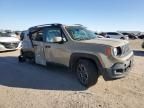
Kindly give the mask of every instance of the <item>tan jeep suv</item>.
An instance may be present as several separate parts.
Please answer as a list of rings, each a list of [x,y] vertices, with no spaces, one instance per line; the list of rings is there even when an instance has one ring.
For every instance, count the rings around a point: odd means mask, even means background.
[[[103,76],[105,80],[114,79],[123,77],[127,74],[129,69],[132,67],[133,61],[133,51],[130,49],[128,41],[124,40],[112,39],[101,38],[97,38],[97,35],[96,35],[85,27],[81,25],[73,25],[53,24],[48,24],[44,25],[41,25],[29,28],[27,32],[27,34],[24,38],[22,44],[21,54],[19,57],[19,61],[22,62],[28,59],[35,61],[35,63],[43,65],[48,65],[48,63],[52,63],[59,64],[69,67],[69,69],[73,72],[75,72],[81,84],[88,87],[95,84],[96,83],[99,76],[101,75]]]

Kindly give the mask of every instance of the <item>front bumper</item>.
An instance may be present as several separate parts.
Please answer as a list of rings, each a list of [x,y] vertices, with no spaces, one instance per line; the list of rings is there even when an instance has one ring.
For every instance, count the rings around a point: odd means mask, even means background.
[[[119,63],[115,63],[110,69],[105,69],[103,76],[105,80],[109,80],[121,78],[126,76],[129,72],[133,65],[133,55],[130,59],[124,62]]]
[[[6,51],[10,51],[19,49],[19,47],[13,48],[7,48],[3,45],[0,44],[0,52]]]

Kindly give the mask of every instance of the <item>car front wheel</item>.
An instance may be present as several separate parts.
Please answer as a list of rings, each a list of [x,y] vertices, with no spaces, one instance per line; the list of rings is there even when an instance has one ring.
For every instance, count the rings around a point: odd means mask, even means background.
[[[94,85],[97,81],[99,75],[98,74],[98,70],[96,66],[92,61],[88,60],[79,60],[76,67],[76,71],[78,79],[82,85],[86,86],[87,87]]]

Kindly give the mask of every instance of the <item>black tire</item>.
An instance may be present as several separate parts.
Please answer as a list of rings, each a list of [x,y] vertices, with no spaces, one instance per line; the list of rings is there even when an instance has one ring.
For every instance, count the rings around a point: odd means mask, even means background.
[[[89,87],[95,84],[96,84],[97,80],[99,76],[98,74],[98,70],[96,66],[92,61],[83,59],[81,60],[79,60],[76,66],[76,71],[77,77],[81,84],[85,86],[85,87]]]
[[[144,48],[144,41],[142,44],[142,48]]]
[[[18,59],[18,60],[20,63],[25,62],[25,58],[23,56],[19,56]]]
[[[133,39],[138,39],[135,37],[133,37]]]
[[[124,37],[122,37],[119,39],[125,40]]]

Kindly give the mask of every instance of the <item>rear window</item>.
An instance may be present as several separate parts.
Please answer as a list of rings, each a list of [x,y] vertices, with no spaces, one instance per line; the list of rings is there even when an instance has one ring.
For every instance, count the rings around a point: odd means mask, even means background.
[[[129,35],[129,33],[121,33],[124,35]]]
[[[4,33],[0,32],[0,37],[10,37],[10,33]]]
[[[109,32],[106,34],[111,35],[120,35],[117,33],[113,32]]]

